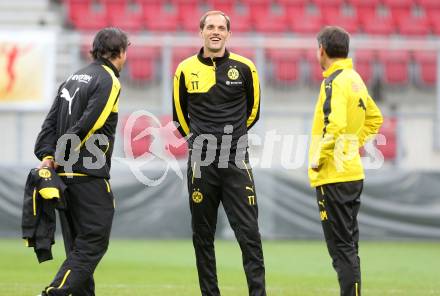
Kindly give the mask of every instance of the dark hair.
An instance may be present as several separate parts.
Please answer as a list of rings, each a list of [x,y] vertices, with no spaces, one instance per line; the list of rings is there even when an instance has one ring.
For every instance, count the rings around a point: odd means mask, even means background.
[[[212,10],[214,11],[209,11],[207,12],[201,17],[199,25],[201,31],[204,27],[205,26],[206,18],[211,15],[215,15],[217,14],[221,15],[225,18],[227,27],[227,30],[230,31],[230,19],[224,12],[217,10]]]
[[[120,55],[120,53],[125,51],[129,45],[127,34],[121,30],[117,28],[113,27],[109,27],[101,30],[97,33],[94,39],[92,49],[90,52],[94,60],[101,58],[109,59],[113,59]]]
[[[317,38],[318,44],[322,46],[329,58],[345,58],[348,56],[349,48],[349,35],[343,28],[336,26],[326,26],[319,32]]]

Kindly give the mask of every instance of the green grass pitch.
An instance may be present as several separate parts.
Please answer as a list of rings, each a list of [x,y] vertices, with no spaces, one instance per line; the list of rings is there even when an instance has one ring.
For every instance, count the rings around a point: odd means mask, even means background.
[[[193,296],[200,295],[191,241],[112,240],[108,251],[95,273],[97,296]],[[413,296],[440,295],[440,242],[377,242],[363,241],[360,247],[363,281],[363,295],[370,296],[404,295]],[[336,276],[324,243],[320,241],[264,241],[263,245],[265,254],[267,290],[269,296],[339,296]],[[49,282],[64,256],[61,240],[53,247],[55,260],[38,265],[32,249],[25,248],[22,241],[2,239],[0,243],[0,296],[36,296]],[[216,241],[216,248],[218,275],[221,292],[225,296],[247,296],[246,282],[241,263],[241,254],[237,243],[233,241]]]

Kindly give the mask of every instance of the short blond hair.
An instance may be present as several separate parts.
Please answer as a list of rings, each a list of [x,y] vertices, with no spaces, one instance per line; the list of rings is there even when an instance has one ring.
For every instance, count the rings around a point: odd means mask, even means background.
[[[221,15],[225,18],[227,27],[227,30],[230,31],[230,18],[224,12],[218,10],[214,10],[206,12],[202,17],[201,17],[199,25],[201,31],[204,27],[206,22],[206,18],[211,15]]]

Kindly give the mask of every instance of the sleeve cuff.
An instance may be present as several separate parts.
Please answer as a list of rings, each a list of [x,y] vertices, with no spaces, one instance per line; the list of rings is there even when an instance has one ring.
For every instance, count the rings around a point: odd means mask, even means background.
[[[52,156],[46,156],[44,157],[43,157],[42,161],[49,159],[53,160],[55,158]]]

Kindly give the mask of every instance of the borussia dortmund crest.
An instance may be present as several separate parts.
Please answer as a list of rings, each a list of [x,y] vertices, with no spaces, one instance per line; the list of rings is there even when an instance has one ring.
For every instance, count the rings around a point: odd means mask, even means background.
[[[201,203],[203,200],[203,195],[199,190],[195,190],[192,194],[192,200],[196,203]]]
[[[239,72],[238,70],[234,68],[231,68],[229,69],[227,74],[229,79],[233,80],[237,80],[239,77]]]
[[[39,176],[42,178],[46,179],[51,177],[51,173],[48,169],[42,168],[44,169],[40,169],[38,172]]]

